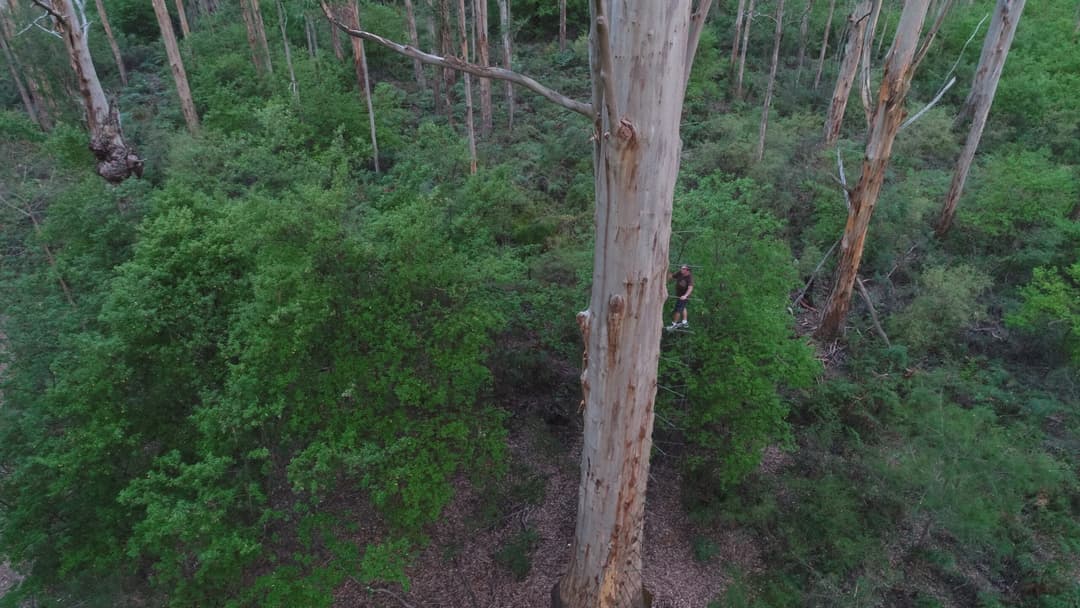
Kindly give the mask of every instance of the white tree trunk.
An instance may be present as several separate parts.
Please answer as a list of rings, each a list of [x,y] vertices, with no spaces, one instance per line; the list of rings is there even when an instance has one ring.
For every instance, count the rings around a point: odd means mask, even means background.
[[[862,0],[855,8],[849,18],[848,38],[838,75],[824,129],[824,145],[829,146],[836,142],[839,136],[846,107],[856,75],[861,53],[863,32],[871,9],[869,0]]]
[[[509,0],[498,0],[500,16],[500,27],[502,39],[503,65],[505,69],[512,70],[512,53],[510,24],[511,24]],[[505,81],[505,86],[508,109],[508,130],[513,131],[514,113],[515,108],[513,86],[510,81]]]
[[[797,72],[796,83],[798,83],[805,60],[805,56],[809,22],[813,7],[813,0],[807,0],[806,6],[802,14],[799,31],[799,41],[797,61]]]
[[[473,7],[474,27],[476,34],[477,63],[484,67],[490,66],[490,59],[488,35],[488,0],[473,0]],[[481,134],[487,136],[493,130],[492,105],[492,95],[491,80],[481,77],[479,81],[481,120]]]
[[[278,17],[279,28],[281,35],[283,45],[283,49],[290,80],[290,90],[294,99],[298,104],[300,100],[298,84],[291,53],[291,46],[288,39],[287,32],[287,17],[281,0],[275,0],[275,4]]]
[[[873,40],[875,35],[877,22],[880,14],[882,0],[873,0],[873,6],[867,23],[863,31],[862,48],[860,54],[861,69],[860,74],[860,94],[868,128],[871,123],[874,108],[873,104],[871,88],[872,56]]]
[[[134,174],[141,175],[143,162],[124,141],[117,108],[110,104],[101,85],[94,67],[86,35],[85,9],[80,0],[50,0],[56,28],[64,40],[80,95],[84,102],[90,139],[90,148],[97,160],[97,173],[108,181],[114,183],[122,182]]]
[[[369,129],[373,152],[374,173],[380,173],[380,167],[378,146],[375,121],[365,51],[362,39],[350,37],[353,50],[355,71],[362,99],[365,103],[369,119]],[[351,0],[351,5],[346,8],[351,27],[360,30],[360,18],[357,0]]]
[[[472,94],[470,73],[464,72],[464,92],[466,108],[466,125],[470,156],[470,173],[475,174],[478,168]],[[460,58],[465,62],[469,61],[467,28],[466,27],[465,0],[458,0],[458,24],[460,40]]]
[[[735,26],[735,30],[732,43],[731,62],[732,67],[737,66],[740,48],[740,43],[742,35],[742,29],[744,20],[746,0],[739,0],[736,15]]]
[[[736,99],[742,99],[743,95],[743,82],[747,52],[750,30],[752,22],[755,4],[755,0],[749,0],[745,16],[744,15],[742,38],[736,81]]]
[[[164,0],[151,0],[160,27],[163,43],[165,44],[167,56],[179,99],[183,115],[188,129],[191,134],[196,134],[199,130],[199,120],[195,109],[184,66],[168,11]]]
[[[1020,18],[1027,0],[998,0],[993,19],[987,33],[980,62],[968,101],[972,106],[973,120],[962,151],[958,159],[951,184],[945,199],[936,230],[938,237],[944,236],[950,229],[959,199],[962,194],[968,173],[983,132],[1002,72]]]
[[[189,37],[191,33],[183,0],[175,0],[175,4],[181,29],[182,34],[185,40]]]
[[[759,139],[756,159],[760,162],[764,156],[766,134],[771,103],[778,66],[779,51],[782,38],[784,11],[784,0],[778,0],[775,19],[776,23],[774,42],[770,71],[759,130]]]

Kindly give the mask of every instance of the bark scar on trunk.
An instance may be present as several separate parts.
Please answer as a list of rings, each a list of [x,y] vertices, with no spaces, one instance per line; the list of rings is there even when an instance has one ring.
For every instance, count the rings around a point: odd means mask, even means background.
[[[617,352],[621,330],[621,327],[624,316],[626,305],[626,300],[622,295],[614,294],[609,298],[608,305],[607,333],[608,349],[607,353],[609,365],[614,365],[618,352]]]
[[[589,383],[587,378],[588,362],[588,349],[591,327],[591,310],[580,311],[576,316],[576,319],[583,338],[584,347],[582,357],[582,369],[580,379],[582,386],[583,397],[579,405],[579,414],[584,411],[589,395]]]

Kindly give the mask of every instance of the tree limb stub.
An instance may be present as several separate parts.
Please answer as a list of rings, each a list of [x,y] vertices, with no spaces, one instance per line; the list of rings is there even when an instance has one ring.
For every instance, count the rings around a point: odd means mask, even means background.
[[[326,2],[321,2],[322,8],[328,19],[338,28],[349,35],[379,44],[395,52],[420,61],[424,63],[469,73],[480,77],[507,81],[520,85],[565,108],[583,115],[591,120],[595,119],[592,105],[574,100],[543,85],[530,77],[500,67],[485,67],[470,63],[452,56],[444,57],[427,53],[408,45],[404,45],[370,32],[349,28],[335,17]]]

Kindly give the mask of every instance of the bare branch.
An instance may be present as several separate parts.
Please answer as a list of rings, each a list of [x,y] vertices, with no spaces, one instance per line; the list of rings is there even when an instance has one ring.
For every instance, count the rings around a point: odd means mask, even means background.
[[[793,301],[792,306],[798,306],[813,282],[816,275],[820,270],[824,264],[829,258],[840,243],[842,239],[837,239],[811,273],[809,279],[801,291]]]
[[[852,209],[850,191],[847,182],[841,153],[839,145],[836,149],[839,177],[839,182],[842,187],[844,195],[846,207],[849,213]]]
[[[943,96],[956,82],[956,78],[954,75],[942,88],[932,100],[923,108],[918,112],[909,118],[899,127],[898,132],[902,131],[913,123],[929,110],[937,104]]]
[[[891,343],[887,335],[880,324],[876,311],[869,294],[862,279],[857,277],[856,282],[859,293],[863,298],[869,309],[872,321],[875,329],[879,335],[884,341],[887,347],[891,348]]]
[[[591,104],[579,102],[546,87],[530,77],[502,68],[481,66],[469,63],[452,56],[444,57],[427,53],[408,45],[401,44],[366,31],[351,29],[334,16],[325,0],[321,5],[324,12],[332,24],[349,35],[376,43],[402,55],[418,60],[424,63],[469,73],[480,77],[508,81],[520,85],[565,108],[583,115],[591,120],[595,118]]]
[[[21,30],[15,33],[14,36],[20,36],[31,29],[36,28],[40,29],[48,34],[58,38],[63,38],[57,32],[45,28],[38,23],[51,15],[48,12],[39,16],[27,25]]]
[[[41,0],[32,0],[33,3],[46,11],[50,15],[59,21],[64,22],[65,18],[59,13],[54,10],[50,4],[46,3]]]

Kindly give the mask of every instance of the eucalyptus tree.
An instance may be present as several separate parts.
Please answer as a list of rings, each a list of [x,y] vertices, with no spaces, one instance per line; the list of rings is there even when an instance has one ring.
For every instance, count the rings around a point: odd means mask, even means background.
[[[199,131],[199,119],[195,108],[184,65],[167,7],[164,0],[152,0],[153,6],[166,50],[166,54],[173,77],[185,122],[190,133],[194,134]]]
[[[429,54],[369,32],[338,25],[353,36],[374,42],[408,57],[478,76],[511,81],[587,118],[592,124],[596,231],[590,307],[576,315],[586,346],[582,376],[584,436],[576,529],[568,571],[552,593],[553,604],[575,608],[624,608],[648,605],[641,575],[645,492],[648,475],[669,254],[673,198],[681,153],[680,122],[686,85],[711,0],[670,0],[591,0],[590,9],[591,103],[573,100],[524,75],[503,68],[483,67],[456,57]]]

